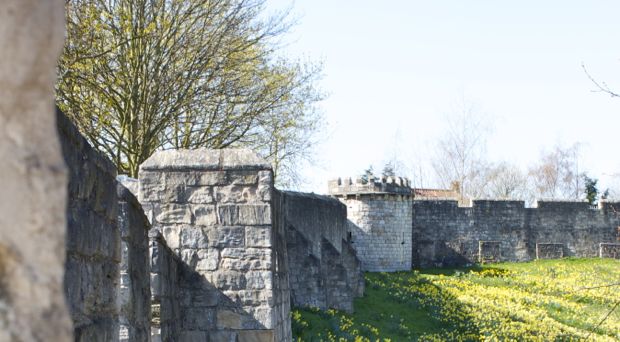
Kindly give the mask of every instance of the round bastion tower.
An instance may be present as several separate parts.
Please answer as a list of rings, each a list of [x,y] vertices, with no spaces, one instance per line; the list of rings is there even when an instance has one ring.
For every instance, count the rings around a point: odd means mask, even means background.
[[[328,182],[329,194],[337,198],[347,206],[348,229],[351,240],[361,262],[363,271],[395,271],[410,270],[412,265],[412,227],[413,197],[409,180],[399,177],[383,177],[379,179],[373,177],[367,181],[358,178],[354,182],[349,178],[332,180]]]

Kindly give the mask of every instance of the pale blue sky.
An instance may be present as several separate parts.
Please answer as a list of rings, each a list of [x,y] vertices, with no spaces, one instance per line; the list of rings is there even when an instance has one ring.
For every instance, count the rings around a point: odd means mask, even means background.
[[[269,9],[280,9],[292,6],[294,15],[299,17],[299,23],[287,38],[288,44],[283,51],[290,56],[304,56],[323,61],[325,76],[320,85],[331,95],[321,105],[329,125],[330,136],[320,148],[318,156],[321,165],[305,169],[310,182],[303,190],[325,192],[328,178],[358,174],[371,163],[381,166],[396,144],[401,158],[408,162],[410,168],[421,164],[442,128],[442,116],[463,98],[474,104],[494,121],[494,133],[488,142],[490,159],[508,161],[526,167],[535,161],[543,148],[551,148],[555,143],[571,144],[578,141],[583,144],[581,164],[587,167],[590,174],[607,183],[605,174],[620,172],[620,154],[615,144],[620,126],[620,101],[603,94],[590,92],[594,88],[581,68],[582,61],[595,77],[620,90],[620,1],[551,1],[547,0],[493,1],[404,1],[268,0]]]

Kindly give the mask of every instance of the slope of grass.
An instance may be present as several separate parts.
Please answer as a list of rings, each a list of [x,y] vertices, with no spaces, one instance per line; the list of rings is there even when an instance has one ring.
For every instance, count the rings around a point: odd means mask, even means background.
[[[487,340],[544,341],[620,341],[620,307],[601,324],[602,319],[620,299],[620,286],[606,286],[620,282],[620,261],[608,259],[569,259],[547,260],[524,263],[506,263],[460,269],[432,269],[408,272],[366,274],[366,295],[355,302],[356,312],[352,315],[332,310],[324,312],[314,309],[298,309],[293,312],[293,331],[297,341],[483,341]]]

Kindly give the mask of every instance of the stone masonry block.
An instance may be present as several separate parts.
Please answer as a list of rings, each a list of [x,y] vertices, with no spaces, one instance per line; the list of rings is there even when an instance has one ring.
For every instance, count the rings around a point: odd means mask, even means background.
[[[180,242],[181,247],[198,249],[199,248],[207,248],[209,245],[208,237],[203,231],[200,227],[190,226],[183,226],[179,228]]]
[[[214,331],[209,334],[209,342],[238,342],[237,335],[237,333],[233,331]]]
[[[217,218],[215,210],[215,205],[206,205],[196,204],[192,205],[192,209],[195,219],[195,224],[203,226],[214,226],[217,222]]]
[[[179,337],[179,342],[206,342],[208,337],[206,332],[202,331],[182,331]]]
[[[210,246],[215,247],[225,248],[238,247],[243,247],[244,245],[245,227],[236,227],[213,227],[207,230],[207,233],[209,237]]]
[[[220,258],[218,249],[210,248],[208,249],[201,249],[197,251],[197,256],[198,260],[196,264],[196,270],[201,271],[212,271],[217,270]]]
[[[188,306],[199,307],[213,307],[217,306],[220,302],[220,295],[219,290],[213,289],[205,289],[201,291],[192,291],[190,298],[191,301]]]
[[[253,186],[237,185],[227,185],[229,186],[215,187],[214,196],[217,203],[255,203],[261,201],[257,193],[257,188]]]
[[[172,226],[168,227],[164,227],[160,230],[162,230],[162,234],[165,240],[168,247],[172,249],[175,249],[180,247],[180,227],[176,226]]]
[[[242,324],[244,319],[243,315],[229,310],[217,310],[217,321],[216,325],[218,329],[233,329],[238,330],[242,328]]]
[[[245,272],[245,276],[247,284],[247,289],[251,290],[255,290],[272,289],[273,287],[273,276],[271,271],[249,271]]]
[[[200,186],[200,187],[186,187],[187,200],[189,203],[206,204],[213,202],[213,188],[211,187]]]
[[[269,205],[262,205],[241,204],[237,205],[222,205],[218,207],[219,222],[223,225],[266,225],[271,224],[271,209]]]
[[[244,306],[256,306],[263,305],[272,306],[275,304],[273,294],[272,292],[261,290],[241,290],[237,291],[224,291],[224,295],[230,298]]]
[[[245,275],[246,272],[233,271],[227,270],[219,270],[208,274],[211,283],[217,288],[221,290],[241,290],[245,289],[247,285],[247,281]]]
[[[192,224],[192,214],[188,205],[174,204],[162,204],[159,208],[159,213],[156,217],[156,221],[159,223],[171,223]]]
[[[257,193],[261,200],[267,202],[271,201],[272,197],[273,187],[273,177],[271,171],[259,171],[258,174],[259,179]]]
[[[244,328],[249,329],[273,328],[274,322],[274,309],[267,306],[252,306],[250,307],[244,307],[245,311],[246,311],[255,319],[252,321],[248,321],[244,322]]]
[[[163,174],[159,172],[147,172],[141,171],[140,174],[139,189],[139,193],[138,197],[140,202],[148,202],[159,201],[161,195],[165,189],[165,185],[163,179]]]
[[[186,330],[195,330],[208,331],[214,329],[216,320],[215,315],[215,309],[209,308],[185,308],[182,312],[182,327]]]
[[[275,342],[273,330],[244,330],[239,332],[238,337],[238,342]]]
[[[228,171],[228,183],[238,185],[253,185],[257,184],[258,180],[258,175],[257,171]]]
[[[183,184],[187,186],[197,187],[198,186],[205,186],[222,185],[227,183],[226,172],[222,171],[189,171],[185,172],[169,172],[165,173],[165,185],[178,184]]]
[[[270,226],[263,226],[265,227],[257,226],[249,226],[245,228],[245,245],[248,247],[272,247],[271,235],[272,231]]]

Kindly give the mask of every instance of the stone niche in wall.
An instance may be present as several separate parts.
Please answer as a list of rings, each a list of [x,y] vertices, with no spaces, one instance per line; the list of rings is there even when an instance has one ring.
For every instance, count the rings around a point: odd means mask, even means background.
[[[600,243],[599,246],[599,256],[602,258],[607,258],[620,259],[620,243]]]
[[[558,243],[536,243],[536,259],[559,259],[564,257],[564,248],[565,248],[564,244]]]
[[[479,263],[496,263],[501,261],[501,252],[500,248],[501,244],[499,241],[479,241]]]

